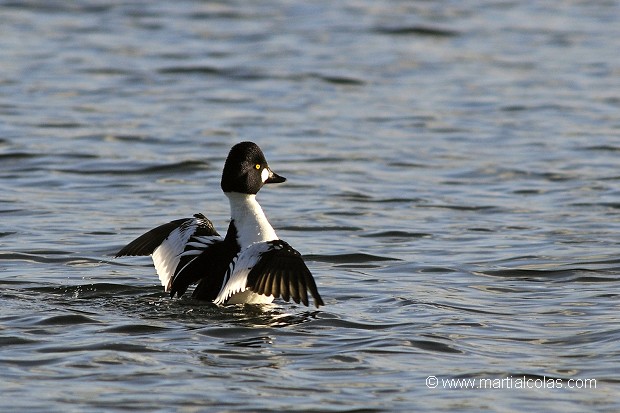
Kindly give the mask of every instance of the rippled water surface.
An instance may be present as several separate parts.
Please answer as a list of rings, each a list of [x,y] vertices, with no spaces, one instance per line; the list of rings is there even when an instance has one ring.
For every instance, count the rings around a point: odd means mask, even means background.
[[[0,1],[0,405],[8,411],[48,412],[173,411],[557,411],[620,411],[619,235],[620,231],[620,4],[615,1],[516,2],[446,1],[240,2]],[[112,259],[116,250],[155,225],[203,211],[223,233],[228,225],[228,204],[218,185],[228,148],[241,140],[255,140],[264,150],[274,170],[288,178],[287,183],[263,189],[258,197],[279,235],[301,251],[316,278],[326,305],[318,310],[281,302],[269,307],[217,307],[185,297],[172,300],[164,294],[148,258]],[[475,386],[491,382],[498,388],[464,388],[472,379]]]

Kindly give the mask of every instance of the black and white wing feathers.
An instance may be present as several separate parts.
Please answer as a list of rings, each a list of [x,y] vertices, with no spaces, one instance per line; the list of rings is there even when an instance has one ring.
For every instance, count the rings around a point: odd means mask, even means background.
[[[205,300],[212,300],[217,296],[230,263],[238,252],[238,247],[225,240],[213,237],[191,237],[186,249],[181,255],[179,264],[171,281],[170,293],[173,298],[175,294],[182,296],[190,285],[200,281],[193,293],[194,298]]]
[[[223,304],[233,295],[249,289],[256,294],[268,296],[279,297],[288,302],[291,298],[297,303],[302,303],[309,306],[308,293],[312,296],[316,307],[324,304],[311,273],[302,259],[301,254],[284,241],[280,240],[275,240],[254,244],[243,251],[236,257],[226,275],[222,289],[215,300],[215,304]]]
[[[128,256],[144,256],[151,255],[158,275],[162,284],[167,291],[171,291],[173,278],[182,259],[190,255],[192,250],[201,245],[205,247],[222,239],[214,228],[210,220],[201,214],[197,214],[192,218],[178,219],[162,225],[151,230],[136,239],[123,248],[117,253],[115,257]]]

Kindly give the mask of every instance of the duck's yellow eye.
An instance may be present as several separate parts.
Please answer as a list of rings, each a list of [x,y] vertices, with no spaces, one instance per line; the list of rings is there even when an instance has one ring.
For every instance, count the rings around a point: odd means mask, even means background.
[[[260,164],[256,164],[255,167],[255,169],[259,170],[260,168],[261,170],[261,165]]]

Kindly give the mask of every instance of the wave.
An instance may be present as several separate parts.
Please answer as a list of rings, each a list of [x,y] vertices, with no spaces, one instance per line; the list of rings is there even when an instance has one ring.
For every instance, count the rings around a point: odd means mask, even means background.
[[[560,282],[581,282],[585,283],[600,282],[616,282],[620,281],[620,268],[597,269],[579,268],[545,269],[525,269],[514,268],[510,269],[475,271],[474,274],[486,276],[508,278],[516,278],[533,281],[537,281],[550,280]]]
[[[378,262],[389,261],[402,261],[399,259],[390,257],[374,255],[365,253],[346,253],[342,254],[331,255],[315,254],[305,255],[304,258],[315,261],[324,262],[335,264],[354,264]]]

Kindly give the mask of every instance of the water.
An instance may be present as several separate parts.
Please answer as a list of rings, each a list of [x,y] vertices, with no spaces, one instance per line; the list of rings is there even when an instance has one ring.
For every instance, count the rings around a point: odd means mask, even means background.
[[[618,157],[620,150],[620,5],[616,2],[445,2],[427,2],[196,2],[0,1],[0,286],[0,405],[8,411],[48,412],[197,411],[549,411],[620,411],[618,294],[620,215]],[[279,235],[303,253],[327,305],[318,310],[280,302],[270,308],[216,307],[187,298],[171,300],[163,293],[148,258],[111,259],[117,249],[155,225],[203,211],[223,233],[227,225],[228,205],[219,188],[220,171],[230,145],[249,138],[261,144],[273,169],[288,178],[288,183],[263,189],[258,197]],[[494,389],[449,388],[451,378],[495,385]]]

